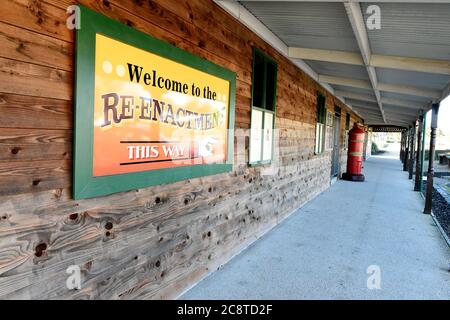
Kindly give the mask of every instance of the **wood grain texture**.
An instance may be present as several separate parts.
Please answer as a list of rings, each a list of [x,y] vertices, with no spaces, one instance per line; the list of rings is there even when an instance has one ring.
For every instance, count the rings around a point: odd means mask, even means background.
[[[73,73],[44,66],[33,64],[23,62],[6,58],[0,58],[0,89],[2,93],[7,93],[59,99],[67,100],[71,100],[73,96]]]
[[[0,36],[3,46],[0,50],[0,184],[0,298],[59,299],[162,299],[173,298],[227,261],[238,251],[247,246],[298,208],[327,188],[330,181],[331,157],[329,152],[314,156],[317,89],[327,95],[326,107],[332,111],[337,104],[343,111],[351,111],[279,53],[210,0],[160,0],[152,1],[118,0],[101,1],[93,0],[11,0],[0,12]],[[66,7],[75,3],[80,3],[105,15],[236,72],[237,76],[235,127],[235,160],[232,172],[119,193],[102,197],[75,201],[71,198],[73,107],[73,75],[74,33],[65,27]],[[251,67],[253,46],[257,46],[278,62],[276,129],[279,136],[279,148],[273,171],[268,175],[265,167],[248,167],[248,154],[251,101]],[[74,292],[66,288],[67,266],[79,265],[82,272],[82,289]],[[352,122],[359,120],[352,112]],[[243,141],[243,148],[238,148],[238,141]]]
[[[72,130],[47,130],[25,129],[5,129],[0,130],[0,161],[23,161],[44,160],[67,159],[71,159],[71,154]]]
[[[58,68],[62,70],[69,71],[73,71],[73,44],[62,40],[56,39],[50,36],[40,34],[21,28],[13,26],[0,22],[0,41],[2,45],[0,47],[0,57],[8,58],[36,64]]]
[[[30,128],[53,129],[72,129],[73,126],[72,101],[61,100],[57,99],[18,95],[5,93],[0,93],[0,112],[2,115],[0,118],[0,128]]]

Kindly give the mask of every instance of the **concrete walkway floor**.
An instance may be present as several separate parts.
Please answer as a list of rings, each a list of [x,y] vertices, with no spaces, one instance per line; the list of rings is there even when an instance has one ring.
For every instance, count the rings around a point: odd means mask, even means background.
[[[424,201],[418,193],[412,191],[413,185],[402,168],[397,156],[391,158],[387,155],[370,157],[365,163],[366,183],[357,183],[338,181],[326,191],[300,209],[220,269],[183,295],[180,299],[450,299],[450,250],[430,216],[422,214]],[[366,270],[372,265],[380,270],[380,289],[368,289],[367,282],[369,275]]]

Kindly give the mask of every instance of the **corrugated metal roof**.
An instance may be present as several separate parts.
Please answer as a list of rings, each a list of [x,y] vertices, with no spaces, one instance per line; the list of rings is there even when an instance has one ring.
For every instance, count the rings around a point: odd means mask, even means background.
[[[416,109],[401,107],[393,105],[387,104],[383,104],[383,108],[385,112],[391,113],[395,113],[409,115],[413,117],[413,118],[417,115],[417,111]]]
[[[245,7],[284,42],[289,46],[298,46],[314,48],[337,50],[344,50],[358,52],[359,50],[358,46],[344,8],[341,3],[322,3],[300,2],[275,2],[241,1],[240,3]]]
[[[306,2],[240,1],[244,6],[288,46],[293,47],[360,52],[349,17],[352,16],[353,26],[357,30],[362,26],[353,19],[359,14],[352,4],[337,2]],[[445,60],[450,66],[450,4],[404,3],[375,2],[381,8],[381,30],[367,30],[368,38],[371,54],[429,59]],[[405,65],[397,70],[394,62],[392,69],[375,67],[378,83],[408,86],[407,92],[421,95],[419,91],[413,92],[415,87],[443,92],[450,82],[450,76],[445,74],[447,67],[443,63],[437,73],[410,71],[404,71]],[[413,107],[399,117],[413,122],[421,103],[425,111],[429,109],[431,98],[396,93],[392,92],[380,91],[387,121],[398,122],[399,114],[404,111],[397,106],[384,103],[383,98],[403,100],[398,105],[403,105],[415,102]],[[369,79],[365,66],[306,60],[305,62],[317,73],[322,75],[363,80]],[[377,115],[379,105],[350,99],[345,100],[350,104],[354,103],[371,108],[367,118],[378,120],[381,114]],[[345,85],[331,85],[336,90],[369,95],[374,98],[374,90],[362,89]],[[369,16],[366,12],[370,3],[359,3],[362,16],[367,21]],[[390,88],[384,87],[385,90],[396,90],[395,85]],[[360,114],[364,115],[364,108],[360,108]],[[426,63],[422,63],[421,68],[426,68]],[[349,83],[342,79],[340,83]],[[429,93],[436,98],[436,93]]]
[[[381,97],[383,98],[398,99],[406,101],[419,102],[423,103],[424,105],[429,102],[430,99],[426,97],[422,97],[407,95],[397,93],[389,92],[381,92]]]
[[[369,80],[369,78],[365,67],[364,66],[336,63],[308,60],[304,60],[313,70],[320,74],[330,75],[340,77],[344,77],[357,79],[364,80]]]
[[[378,104],[374,102],[370,102],[356,99],[346,99],[347,102],[351,105],[357,105],[372,109],[378,111],[379,109]]]
[[[375,98],[373,91],[369,89],[366,89],[354,87],[339,85],[333,85],[333,88],[336,90],[349,92],[354,93],[369,95],[373,96]]]
[[[433,59],[450,60],[450,4],[424,3],[377,3],[381,10],[381,30],[368,30],[368,34],[372,51],[374,54],[380,54]],[[366,19],[368,18],[367,7],[372,3],[361,3],[362,11]]]
[[[376,68],[377,77],[379,82],[383,82],[387,83],[405,85],[434,89],[443,90],[450,81],[450,76],[444,75],[410,71],[399,70],[382,68]]]

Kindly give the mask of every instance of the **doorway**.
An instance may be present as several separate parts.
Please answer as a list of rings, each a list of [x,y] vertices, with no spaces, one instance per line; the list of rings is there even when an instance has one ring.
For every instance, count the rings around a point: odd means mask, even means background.
[[[333,125],[334,123],[333,132],[333,143],[332,160],[331,177],[337,177],[339,173],[340,165],[340,138],[341,112],[341,108],[335,106],[335,111]]]

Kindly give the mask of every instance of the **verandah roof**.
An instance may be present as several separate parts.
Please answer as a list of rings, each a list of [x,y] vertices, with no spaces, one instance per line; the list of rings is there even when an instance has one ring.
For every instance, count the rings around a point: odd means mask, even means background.
[[[306,0],[300,1],[215,1],[287,56],[295,63],[326,87],[364,118],[366,124],[408,126],[413,123],[421,111],[426,112],[431,108],[431,103],[441,101],[449,94],[450,76],[450,0],[364,0],[360,1],[344,0]],[[368,10],[370,5],[377,5],[380,11],[380,29],[370,29],[366,23],[374,11]]]

